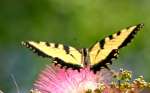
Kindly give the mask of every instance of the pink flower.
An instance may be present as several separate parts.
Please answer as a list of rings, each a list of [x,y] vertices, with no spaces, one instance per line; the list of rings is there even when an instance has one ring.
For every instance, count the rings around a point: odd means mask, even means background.
[[[53,66],[49,66],[44,70],[43,70],[41,74],[40,74],[38,79],[35,83],[34,85],[34,89],[38,89],[41,93],[85,93],[90,90],[92,91],[96,91],[94,90],[99,89],[100,85],[106,84],[110,82],[112,77],[112,73],[106,69],[102,69],[101,71],[96,73],[96,74],[91,71],[89,67],[80,69],[80,72],[76,70],[68,69],[62,69],[59,67]]]
[[[110,70],[104,69],[102,69],[98,72],[96,74],[91,71],[89,67],[84,68],[80,69],[80,72],[76,70],[61,68],[58,66],[51,65],[53,66],[49,66],[40,73],[38,78],[34,84],[33,89],[31,92],[32,93],[139,93],[145,88],[150,87],[150,83],[144,81],[143,77],[141,76],[136,79],[133,81],[131,81],[132,75],[131,71],[124,70],[120,70],[120,72],[113,72],[113,74]],[[115,77],[112,76],[116,75],[115,76]]]

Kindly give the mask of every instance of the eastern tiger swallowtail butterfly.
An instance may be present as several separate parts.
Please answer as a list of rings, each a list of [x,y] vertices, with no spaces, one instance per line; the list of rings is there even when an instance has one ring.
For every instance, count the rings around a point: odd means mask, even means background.
[[[110,35],[102,40],[97,42],[92,46],[90,48],[86,48],[78,49],[71,46],[67,46],[62,44],[55,43],[41,42],[43,41],[38,42],[32,41],[22,42],[22,45],[26,46],[26,47],[31,49],[34,53],[36,53],[40,56],[51,58],[55,64],[60,64],[62,67],[65,66],[68,68],[70,67],[73,69],[79,69],[86,66],[90,66],[91,70],[95,71],[93,72],[99,71],[102,67],[107,68],[108,68],[107,63],[112,64],[112,60],[118,57],[118,49],[119,49],[127,45],[132,39],[135,35],[143,26],[143,24],[139,24],[137,25],[128,27],[114,34]]]

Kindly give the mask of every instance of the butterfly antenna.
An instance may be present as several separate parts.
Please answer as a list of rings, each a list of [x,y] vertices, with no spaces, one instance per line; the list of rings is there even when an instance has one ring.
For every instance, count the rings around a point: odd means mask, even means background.
[[[16,92],[19,93],[20,93],[19,88],[19,87],[13,74],[11,74],[11,77],[16,89]]]

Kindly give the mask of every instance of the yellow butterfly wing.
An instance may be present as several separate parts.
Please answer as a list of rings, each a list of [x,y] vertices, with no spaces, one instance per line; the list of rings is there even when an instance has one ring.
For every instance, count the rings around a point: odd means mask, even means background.
[[[119,49],[125,46],[131,41],[134,36],[143,26],[143,24],[139,24],[139,25],[128,27],[124,29],[123,29],[120,31],[101,40],[102,41],[98,42],[93,46],[89,49],[90,63],[92,65],[97,65],[95,64],[104,65],[105,67],[106,63],[110,63],[112,59],[112,58],[116,58],[118,53],[118,49]]]
[[[36,53],[40,56],[46,57],[50,57],[53,58],[54,61],[56,61],[56,64],[58,62],[63,65],[63,63],[69,65],[74,64],[72,65],[77,65],[82,67],[81,58],[81,53],[76,49],[70,46],[66,46],[62,44],[57,44],[45,42],[40,42],[29,41],[25,42],[22,42],[22,45],[26,46],[26,47],[31,49],[32,51]]]

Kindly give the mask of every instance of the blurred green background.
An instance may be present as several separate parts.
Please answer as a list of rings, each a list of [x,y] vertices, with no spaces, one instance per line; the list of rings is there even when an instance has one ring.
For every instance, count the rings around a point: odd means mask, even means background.
[[[0,89],[7,93],[16,93],[16,88],[14,83],[12,77],[13,76],[19,87],[20,93],[27,93],[32,88],[32,84],[36,78],[41,69],[45,67],[45,65],[50,63],[48,59],[44,59],[37,56],[27,49],[26,49],[20,45],[20,42],[29,40],[40,41],[46,41],[53,42],[62,43],[74,46],[78,48],[85,47],[89,47],[96,41],[125,27],[142,23],[146,25],[130,45],[120,51],[120,55],[119,59],[114,62],[113,67],[116,69],[122,68],[132,70],[135,78],[136,77],[143,74],[147,81],[150,81],[150,55],[149,57],[150,49],[150,36],[150,0],[88,0],[0,0]]]

